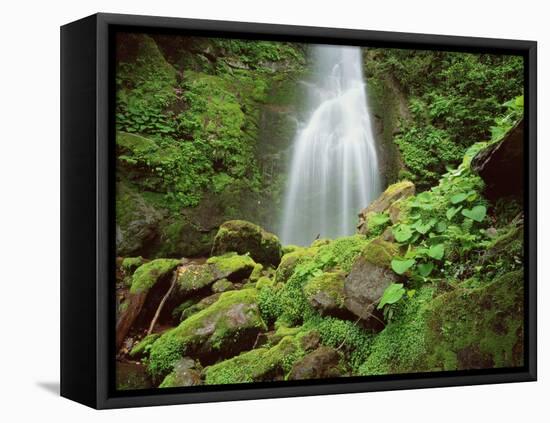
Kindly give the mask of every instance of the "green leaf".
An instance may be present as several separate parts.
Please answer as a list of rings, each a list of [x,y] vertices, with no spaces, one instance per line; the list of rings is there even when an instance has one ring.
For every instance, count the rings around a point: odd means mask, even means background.
[[[393,234],[397,242],[402,243],[408,240],[412,236],[412,232],[410,226],[403,224],[402,224],[397,227],[392,229]]]
[[[429,248],[428,255],[431,257],[435,259],[440,260],[443,258],[444,254],[444,244],[435,244],[437,245],[433,245]]]
[[[428,262],[426,263],[421,263],[417,265],[418,270],[419,274],[423,277],[427,277],[432,271],[434,267],[434,265],[432,262]]]
[[[462,202],[466,199],[468,195],[464,193],[460,193],[451,197],[450,201],[451,199],[452,204],[457,204]]]
[[[435,230],[440,233],[444,232],[447,228],[447,224],[443,221],[439,221],[435,226]]]
[[[369,217],[369,223],[375,226],[380,226],[386,224],[390,220],[389,216],[385,213],[377,213]]]
[[[433,226],[435,222],[433,219],[426,223],[425,223],[421,220],[417,221],[413,226],[416,231],[423,235],[427,233]]]
[[[383,294],[377,307],[377,309],[381,309],[387,304],[393,304],[400,300],[406,292],[404,288],[403,289],[403,284],[390,284],[385,290]]]
[[[463,209],[462,211],[462,215],[477,222],[482,222],[486,215],[486,207],[482,205],[477,205],[479,206],[476,206],[471,209]]]
[[[404,259],[406,260],[396,258],[391,261],[391,266],[394,272],[400,275],[404,274],[405,272],[415,264],[415,260],[413,259]]]
[[[462,206],[457,206],[459,207],[452,207],[447,210],[446,215],[447,219],[450,220],[462,209]]]

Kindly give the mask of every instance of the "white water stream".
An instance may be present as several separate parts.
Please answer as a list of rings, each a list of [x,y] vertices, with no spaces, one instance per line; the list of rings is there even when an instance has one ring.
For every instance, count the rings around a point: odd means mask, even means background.
[[[319,45],[314,47],[316,69],[313,80],[307,83],[310,109],[309,120],[299,128],[294,143],[280,235],[284,244],[309,245],[317,236],[331,238],[354,234],[357,221],[357,213],[379,195],[381,189],[375,141],[367,104],[366,89],[363,73],[361,48]]]

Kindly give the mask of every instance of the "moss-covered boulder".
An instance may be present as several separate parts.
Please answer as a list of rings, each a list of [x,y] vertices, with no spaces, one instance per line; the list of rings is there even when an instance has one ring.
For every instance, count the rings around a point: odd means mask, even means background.
[[[294,364],[288,377],[289,381],[290,380],[318,379],[340,377],[344,375],[344,368],[341,364],[341,356],[335,349],[325,346],[321,346],[305,356]]]
[[[515,271],[502,276],[486,286],[474,289],[458,289],[440,296],[434,300],[427,310],[426,322],[428,331],[426,338],[427,356],[426,361],[431,369],[448,370],[457,370],[502,367],[518,367],[523,365],[524,352],[523,348],[524,332],[524,287],[522,271]]]
[[[295,270],[298,265],[314,258],[318,250],[318,247],[312,247],[308,248],[299,248],[289,253],[285,254],[282,258],[280,263],[276,270],[274,280],[275,283],[285,283],[291,277]]]
[[[397,245],[385,241],[380,238],[375,238],[365,246],[362,252],[356,259],[349,274],[346,278],[344,285],[345,307],[351,312],[365,321],[374,324],[378,321],[376,307],[386,288],[392,283],[397,281],[397,277],[390,267],[391,259],[399,254]]]
[[[337,314],[344,309],[344,284],[346,275],[342,272],[326,272],[309,280],[303,287],[304,294],[309,303],[322,315]]]
[[[411,181],[404,180],[391,185],[373,202],[359,213],[359,222],[357,226],[357,232],[360,234],[369,234],[369,219],[378,214],[389,211],[392,205],[393,204],[400,200],[410,197],[415,194],[415,186]],[[393,209],[392,215],[396,218],[396,213]]]
[[[122,304],[118,307],[116,330],[116,346],[118,350],[121,347],[125,337],[140,314],[148,297],[150,297],[149,292],[161,282],[169,278],[181,261],[176,259],[157,259],[143,264],[136,269],[131,279],[131,285],[127,296]]]
[[[251,350],[231,359],[216,364],[206,368],[204,372],[206,384],[216,384],[245,383],[265,381],[283,380],[290,370],[293,363],[303,356],[304,352],[295,336],[286,336],[277,344],[273,347],[269,348],[265,347]]]
[[[249,277],[253,270],[256,264],[248,255],[238,255],[235,253],[228,253],[222,256],[210,257],[205,264],[193,264],[182,267],[179,271],[175,290],[172,297],[181,301],[188,296],[212,285],[216,282],[225,279],[233,281],[240,281]]]
[[[393,319],[375,338],[368,357],[359,370],[360,375],[374,375],[418,372],[463,370],[502,367],[519,367],[523,365],[524,320],[524,288],[522,271],[514,271],[506,274],[485,285],[474,288],[469,287],[469,281],[464,282],[454,289],[433,298],[436,291],[433,287],[423,287],[410,299],[400,305]]]
[[[172,370],[175,363],[183,356],[188,356],[199,359],[203,364],[212,362],[218,359],[230,357],[252,347],[259,332],[267,329],[260,315],[257,302],[257,291],[253,289],[245,289],[237,291],[224,292],[215,303],[186,319],[176,327],[166,332],[152,344],[148,364],[148,370],[156,377],[164,377]]]
[[[214,256],[218,255],[222,255],[229,252],[235,252],[239,254],[248,254],[257,262],[266,265],[278,266],[282,253],[281,245],[278,238],[275,235],[264,230],[260,227],[247,221],[239,220],[233,220],[222,223],[214,240],[211,254]]]
[[[216,293],[220,293],[233,290],[235,289],[235,285],[227,279],[224,278],[215,282],[212,286],[212,292]]]
[[[185,357],[177,361],[172,372],[168,374],[159,386],[159,388],[180,387],[202,385],[201,370],[201,365],[194,360],[188,357]]]
[[[154,342],[160,335],[159,333],[151,333],[143,338],[143,339],[133,346],[132,350],[130,351],[129,356],[134,359],[143,357],[147,355],[151,347]]]
[[[134,294],[146,292],[154,286],[159,280],[175,270],[175,268],[182,262],[177,259],[157,259],[142,265],[136,269],[133,275],[130,289],[130,293]]]
[[[221,293],[214,293],[197,301],[196,298],[193,298],[185,301],[177,307],[176,306],[175,312],[176,314],[175,319],[180,322],[186,319],[196,313],[205,309],[215,303],[220,297]]]

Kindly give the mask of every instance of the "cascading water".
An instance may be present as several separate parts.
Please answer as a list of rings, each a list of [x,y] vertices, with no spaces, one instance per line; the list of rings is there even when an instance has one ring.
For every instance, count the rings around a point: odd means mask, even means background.
[[[281,232],[281,239],[286,244],[309,245],[317,236],[331,238],[354,234],[358,212],[372,202],[381,192],[377,155],[372,127],[367,105],[366,90],[363,74],[361,49],[356,47],[328,46],[319,45],[314,47],[316,71],[314,80],[307,84],[310,108],[309,121],[298,130],[294,143],[289,178],[286,193]]]

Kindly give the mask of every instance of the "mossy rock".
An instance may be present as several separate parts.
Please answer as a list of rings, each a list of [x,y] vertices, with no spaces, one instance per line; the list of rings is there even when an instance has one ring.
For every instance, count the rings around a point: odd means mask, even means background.
[[[235,285],[227,279],[224,278],[217,281],[212,285],[212,292],[216,293],[220,293],[233,290],[235,289]]]
[[[216,302],[220,298],[221,293],[215,293],[197,301],[195,299],[191,299],[185,302],[178,306],[179,312],[176,320],[182,321],[186,319],[194,314],[205,309]],[[191,302],[191,304],[188,303]]]
[[[282,254],[283,256],[287,254],[291,253],[295,251],[303,248],[303,247],[291,244],[290,244],[282,247]]]
[[[229,253],[218,257],[212,257],[204,264],[193,264],[181,268],[178,275],[176,289],[173,295],[180,300],[193,293],[208,287],[220,280],[227,279],[234,281],[240,281],[249,277],[253,270],[256,264],[248,255],[238,255],[234,253]]]
[[[361,367],[359,373],[363,375],[388,374],[418,372],[464,370],[509,367],[519,367],[523,365],[524,352],[523,348],[524,336],[524,287],[522,271],[514,271],[481,286],[477,282],[473,289],[471,280],[466,281],[453,290],[432,298],[435,288],[426,286],[400,306],[398,314],[374,340],[369,357]]]
[[[168,274],[174,271],[181,261],[177,259],[157,259],[142,265],[136,269],[133,275],[131,284],[130,293],[134,294],[138,294],[146,292],[155,285],[155,283]]]
[[[304,353],[296,337],[292,336],[286,336],[277,344],[273,347],[269,348],[258,348],[244,353],[231,359],[223,361],[212,366],[208,367],[204,370],[205,378],[205,383],[209,385],[244,383],[267,381],[283,380],[290,370],[293,363],[303,356]]]
[[[127,257],[123,259],[120,267],[124,271],[125,275],[132,275],[135,270],[143,264],[145,263],[145,260],[140,256],[136,257]]]
[[[172,371],[174,365],[181,357],[186,356],[199,359],[203,364],[210,363],[216,360],[233,356],[252,347],[259,332],[267,329],[260,315],[257,302],[257,291],[253,289],[245,289],[237,291],[224,292],[215,303],[184,320],[176,327],[166,332],[158,339],[152,345],[148,362],[148,370],[155,378],[164,377]]]
[[[235,252],[239,254],[248,254],[257,262],[266,265],[277,266],[280,261],[282,252],[281,245],[278,238],[274,234],[267,232],[260,227],[252,223],[241,220],[234,220],[223,223],[220,227],[214,241],[211,254],[214,256],[221,255],[230,252]]]
[[[397,276],[390,268],[390,264],[393,257],[397,256],[399,252],[398,246],[392,243],[385,241],[380,238],[375,238],[366,245],[361,253],[356,259],[349,274],[346,278],[344,285],[345,307],[351,312],[365,321],[373,325],[373,328],[379,326],[380,314],[375,308],[387,287],[392,283],[397,282]]]
[[[291,277],[294,272],[296,267],[300,264],[313,259],[318,250],[318,247],[312,247],[308,248],[300,248],[294,251],[283,256],[279,265],[276,270],[275,274],[274,283],[285,283]]]
[[[257,282],[262,275],[263,269],[264,271],[264,267],[262,264],[258,263],[257,263],[254,268],[252,272],[249,277],[249,280],[252,282]]]
[[[307,354],[294,364],[288,377],[289,380],[318,379],[340,377],[344,375],[345,370],[341,363],[342,356],[333,348],[322,346]]]
[[[388,211],[395,202],[413,196],[415,193],[415,186],[411,181],[404,180],[391,185],[373,202],[359,213],[359,223],[357,227],[357,233],[367,235],[370,229],[369,225],[369,221],[374,215]]]
[[[139,358],[143,357],[147,355],[152,345],[160,335],[159,333],[153,333],[146,336],[133,347],[129,354],[130,358]]]
[[[340,311],[344,308],[344,283],[346,275],[342,272],[327,272],[313,278],[308,281],[304,286],[303,290],[307,300],[321,315],[325,315]]]
[[[261,276],[256,283],[256,288],[259,290],[263,288],[272,288],[274,284],[274,280],[271,278],[265,276]]]
[[[185,357],[177,361],[172,372],[168,374],[159,386],[159,388],[181,387],[202,385],[201,370],[201,365],[189,357]]]
[[[331,240],[330,239],[322,238],[321,239],[317,239],[312,242],[310,246],[313,247],[319,247],[330,244],[331,242]]]
[[[436,298],[427,310],[427,363],[430,368],[444,370],[458,370],[523,366],[524,352],[523,348],[524,332],[524,286],[523,271],[513,271],[495,280],[487,286],[469,290],[460,288]]]
[[[136,188],[132,188],[128,183],[122,182],[117,182],[116,189],[116,203],[115,207],[116,215],[116,243],[117,255],[122,256],[129,256],[142,254],[158,235],[160,222],[162,221],[163,215],[161,211],[147,200]]]

